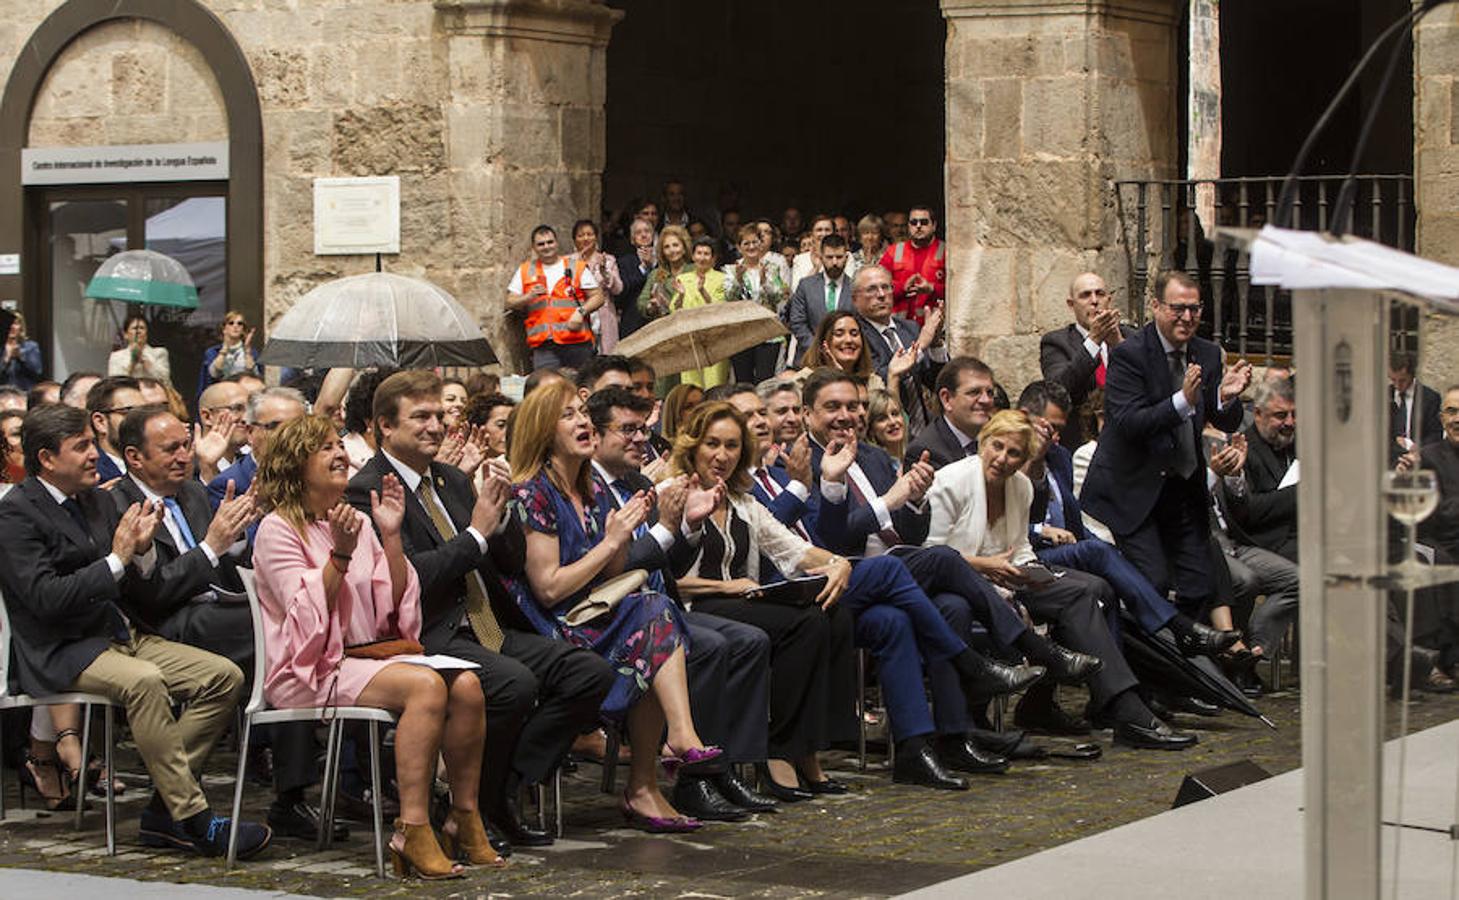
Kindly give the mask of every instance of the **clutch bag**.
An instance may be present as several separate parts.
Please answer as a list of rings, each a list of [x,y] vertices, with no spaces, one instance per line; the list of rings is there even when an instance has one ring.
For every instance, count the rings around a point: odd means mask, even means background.
[[[592,590],[587,597],[571,608],[564,618],[566,624],[573,627],[579,626],[611,613],[625,597],[640,590],[648,579],[648,572],[643,569],[631,569],[604,582]]]

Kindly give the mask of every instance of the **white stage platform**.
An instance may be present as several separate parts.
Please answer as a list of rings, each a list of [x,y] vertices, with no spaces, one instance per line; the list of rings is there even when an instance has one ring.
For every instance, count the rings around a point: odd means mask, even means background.
[[[1218,796],[906,895],[913,898],[1015,897],[1024,900],[1079,897],[1135,899],[1146,898],[1193,900],[1197,898],[1300,898],[1303,894],[1302,773],[1297,770]],[[1459,897],[1454,877],[1459,845],[1447,833],[1455,822],[1456,774],[1459,770],[1459,724],[1459,720],[1408,737],[1403,821],[1413,827],[1383,829],[1384,873],[1381,897],[1391,898],[1395,834],[1401,830],[1399,897],[1420,900]],[[1385,821],[1395,822],[1398,740],[1385,747]]]

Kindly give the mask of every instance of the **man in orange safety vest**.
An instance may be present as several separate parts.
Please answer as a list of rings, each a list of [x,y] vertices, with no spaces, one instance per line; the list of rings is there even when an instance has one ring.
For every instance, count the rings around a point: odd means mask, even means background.
[[[535,258],[522,263],[513,275],[505,302],[508,310],[522,315],[528,346],[531,350],[533,371],[544,368],[579,368],[595,354],[595,344],[590,322],[592,313],[603,305],[604,297],[596,278],[580,259],[561,257],[556,232],[550,225],[538,225],[531,234]]]

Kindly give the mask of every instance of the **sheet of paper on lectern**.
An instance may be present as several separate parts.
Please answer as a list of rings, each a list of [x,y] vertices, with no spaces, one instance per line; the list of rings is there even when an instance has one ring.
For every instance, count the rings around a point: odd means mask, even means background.
[[[1459,269],[1360,238],[1338,237],[1323,233],[1275,228],[1268,225],[1259,232],[1250,247],[1252,284],[1277,285],[1293,290],[1310,289],[1345,288],[1396,291],[1423,297],[1459,312]]]

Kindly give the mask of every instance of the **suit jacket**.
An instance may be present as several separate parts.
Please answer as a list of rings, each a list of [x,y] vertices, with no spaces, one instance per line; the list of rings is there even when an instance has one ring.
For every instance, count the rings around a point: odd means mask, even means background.
[[[1426,385],[1419,385],[1414,403],[1409,410],[1410,421],[1407,429],[1410,434],[1417,433],[1424,443],[1442,438],[1443,433],[1439,415],[1442,399],[1437,391]],[[1404,423],[1395,402],[1396,393],[1390,385],[1388,389],[1388,402],[1390,413],[1390,447],[1394,457],[1399,454],[1392,439],[1405,434]]]
[[[824,272],[817,272],[800,280],[786,308],[786,322],[796,340],[796,345],[802,355],[814,342],[814,336],[828,311],[826,301],[826,277]],[[838,290],[836,308],[851,309],[851,277],[843,277],[842,284]]]
[[[473,571],[480,573],[493,611],[501,627],[532,632],[503,583],[502,577],[522,572],[526,553],[525,534],[516,518],[508,515],[506,527],[488,537],[487,553],[483,553],[475,537],[468,533],[475,497],[469,476],[453,466],[432,462],[427,475],[458,533],[450,539],[440,535],[418,496],[406,489],[402,542],[407,556],[416,571],[420,584],[422,619],[421,641],[428,649],[445,643],[456,631],[466,612],[466,576]],[[369,516],[370,491],[380,491],[384,475],[395,474],[394,466],[379,452],[350,480],[345,500]]]
[[[226,487],[229,480],[233,480],[235,487],[235,494],[241,494],[247,491],[257,470],[257,462],[253,453],[242,454],[240,459],[220,472],[207,486],[207,492],[210,505],[214,511],[220,505],[226,493]],[[250,528],[250,543],[252,530]]]
[[[810,503],[810,494],[814,491],[808,484],[808,497],[803,500],[786,489],[793,479],[781,465],[764,468],[769,476],[781,489],[778,495],[772,499],[769,493],[757,479],[752,478],[752,494],[762,504],[769,508],[777,520],[791,529],[798,521],[813,539],[816,533],[815,520],[815,512]]]
[[[98,445],[96,469],[98,477],[98,484],[103,484],[118,478],[126,474],[124,470],[119,468],[108,454]]]
[[[12,489],[0,503],[0,578],[12,628],[12,656],[21,689],[28,693],[53,693],[69,689],[79,675],[108,647],[119,623],[116,612],[123,612],[144,632],[150,612],[145,579],[129,564],[119,584],[105,561],[119,517],[115,503],[105,492],[95,488],[84,489],[75,495],[89,526],[85,534],[33,475]]]
[[[214,516],[205,489],[197,480],[187,479],[181,486],[175,498],[198,545],[188,549],[177,546],[165,525],[159,526],[154,536],[154,545],[157,550],[157,569],[154,577],[151,625],[155,631],[161,628],[163,620],[192,599],[208,591],[214,584],[232,591],[243,591],[243,586],[234,561],[226,554],[220,555],[218,565],[213,567],[200,545]],[[132,477],[125,477],[110,492],[119,514],[132,504],[143,502],[147,497]]]
[[[1153,512],[1166,478],[1176,478],[1168,466],[1177,453],[1177,428],[1192,429],[1197,464],[1191,476],[1193,493],[1199,493],[1203,507],[1197,515],[1206,517],[1209,499],[1205,486],[1205,456],[1201,433],[1207,420],[1229,434],[1241,426],[1243,407],[1237,400],[1218,410],[1222,364],[1220,347],[1204,338],[1193,337],[1186,346],[1187,362],[1201,365],[1201,389],[1191,417],[1183,418],[1172,403],[1173,388],[1169,362],[1153,321],[1109,352],[1105,402],[1106,421],[1081,496],[1083,506],[1117,535],[1133,533]]]
[[[1064,528],[1072,533],[1080,541],[1091,537],[1083,522],[1081,505],[1074,490],[1073,465],[1072,453],[1056,442],[1050,446],[1045,457],[1045,465],[1048,475],[1052,476],[1060,491],[1064,520]],[[1041,481],[1033,484],[1033,497],[1029,515],[1030,527],[1030,540],[1037,546],[1040,540],[1032,533],[1032,525],[1043,522],[1046,517],[1050,495],[1047,484]]]
[[[1295,562],[1298,556],[1297,511],[1297,485],[1278,488],[1290,463],[1267,444],[1254,425],[1245,430],[1248,448],[1244,474],[1246,485],[1245,496],[1228,505],[1231,515],[1251,544],[1278,554]]]
[[[944,363],[933,361],[929,353],[924,352],[900,383],[900,401],[914,427],[919,427],[930,420],[930,413],[923,401],[921,386],[933,387]],[[858,315],[857,319],[875,371],[885,381],[887,377],[888,367],[895,351],[874,324]],[[905,347],[912,348],[920,333],[920,327],[904,317],[893,315],[891,322]]]
[[[811,493],[811,505],[814,510],[816,544],[844,556],[859,556],[865,554],[867,539],[881,530],[877,515],[869,500],[862,502],[849,487],[849,472],[847,498],[839,503],[828,502],[820,492],[819,475],[825,448],[812,439],[812,471],[816,473],[817,482]],[[856,461],[879,497],[892,487],[898,477],[891,459],[884,450],[863,441],[858,443]],[[926,541],[929,524],[929,514],[925,505],[906,504],[890,513],[892,527],[896,530],[902,544],[921,545]]]
[[[646,533],[634,540],[630,547],[625,569],[641,568],[649,571],[660,570],[664,576],[666,593],[676,600],[680,599],[678,594],[676,580],[690,569],[698,556],[698,548],[677,536],[667,553],[652,534]],[[653,489],[654,483],[641,473],[634,471],[620,480],[627,482],[632,493]],[[614,509],[620,508],[621,504],[616,493],[605,484],[607,495]],[[655,506],[647,524],[651,527],[658,522],[658,510]]]
[[[620,338],[626,337],[647,323],[638,308],[637,301],[647,279],[648,273],[639,271],[640,261],[635,250],[617,257],[618,270],[623,284],[623,290],[614,298],[609,301],[616,304],[618,310]]]
[[[1073,322],[1067,327],[1044,334],[1040,341],[1040,366],[1043,379],[1057,382],[1068,390],[1075,411],[1082,405],[1096,385],[1095,375],[1099,359],[1090,355],[1084,345],[1084,337]],[[1078,447],[1085,441],[1078,415],[1070,415],[1060,438],[1066,447]],[[1120,325],[1121,333],[1127,338],[1136,331],[1131,326]]]
[[[1426,543],[1444,550],[1453,556],[1459,556],[1459,448],[1445,439],[1438,439],[1424,445],[1421,456],[1423,468],[1436,472],[1440,497],[1439,503],[1434,513],[1419,526],[1419,534]]]
[[[948,464],[964,458],[968,455],[958,439],[953,433],[944,416],[938,415],[918,432],[907,448],[904,464],[904,471],[918,460],[924,451],[928,453],[930,464],[937,470]]]

